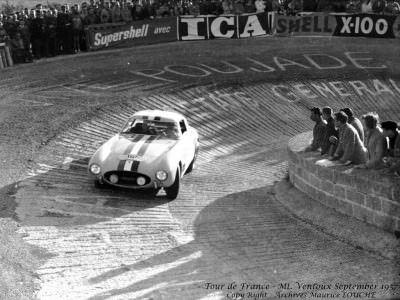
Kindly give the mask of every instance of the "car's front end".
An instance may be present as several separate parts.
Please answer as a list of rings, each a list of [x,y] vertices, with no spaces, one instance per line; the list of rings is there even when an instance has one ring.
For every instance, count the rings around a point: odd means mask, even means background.
[[[137,136],[125,136],[117,135],[110,140],[97,150],[91,159],[88,166],[88,170],[91,177],[100,184],[105,183],[112,186],[133,189],[157,189],[171,186],[174,182],[176,171],[176,167],[175,162],[171,160],[170,151],[178,141],[161,138],[154,138],[143,136],[138,140]],[[138,151],[132,155],[136,147]],[[152,142],[148,142],[151,138]],[[141,141],[142,145],[138,145]]]

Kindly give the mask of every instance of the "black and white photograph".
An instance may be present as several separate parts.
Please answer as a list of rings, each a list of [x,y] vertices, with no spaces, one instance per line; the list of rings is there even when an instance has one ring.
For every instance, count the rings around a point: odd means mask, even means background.
[[[400,300],[400,0],[0,0],[0,300]]]

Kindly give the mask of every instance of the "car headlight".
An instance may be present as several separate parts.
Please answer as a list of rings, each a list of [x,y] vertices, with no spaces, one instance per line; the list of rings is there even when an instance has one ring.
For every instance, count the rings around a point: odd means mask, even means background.
[[[156,173],[156,178],[161,181],[165,181],[168,177],[168,173],[162,170],[158,171]]]
[[[95,175],[96,175],[100,174],[101,170],[100,166],[96,164],[92,164],[90,167],[90,172]]]

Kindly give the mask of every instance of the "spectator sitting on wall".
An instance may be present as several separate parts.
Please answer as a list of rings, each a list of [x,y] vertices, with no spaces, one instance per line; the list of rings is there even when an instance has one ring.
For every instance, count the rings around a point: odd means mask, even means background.
[[[322,114],[320,108],[314,106],[311,110],[311,114],[310,118],[315,124],[313,130],[313,139],[311,143],[308,147],[306,147],[305,151],[317,151],[318,149],[322,149],[326,150],[326,138],[325,140],[326,132],[326,123],[322,118]]]
[[[339,137],[338,146],[333,157],[329,160],[339,160],[340,163],[346,165],[352,163],[357,165],[365,163],[367,160],[367,151],[362,142],[356,129],[348,123],[348,116],[342,111],[334,114],[335,127],[339,128]]]
[[[325,147],[321,149],[321,155],[327,154],[332,157],[336,150],[337,144],[331,142],[329,138],[334,137],[336,141],[337,140],[339,135],[338,136],[338,131],[335,127],[334,120],[332,116],[333,112],[332,108],[327,106],[328,107],[323,107],[322,112],[322,117],[326,122],[325,142],[324,143]]]
[[[378,127],[379,117],[376,113],[370,113],[363,115],[362,119],[366,134],[365,137],[365,143],[367,148],[368,154],[368,159],[366,163],[359,166],[357,168],[379,169],[384,167],[383,161],[382,159],[387,150],[387,142],[385,137],[382,132],[382,130]]]
[[[388,138],[389,142],[389,146],[386,155],[386,161],[388,168],[388,172],[400,174],[400,130],[399,130],[396,122],[392,121],[387,121],[380,123],[383,130],[383,135]]]
[[[364,142],[364,131],[363,126],[360,120],[354,116],[353,112],[351,108],[344,108],[339,111],[343,111],[348,117],[348,123],[354,127],[357,131],[362,142]]]
[[[233,12],[232,2],[229,0],[223,0],[222,5],[223,10],[223,14],[232,14]]]

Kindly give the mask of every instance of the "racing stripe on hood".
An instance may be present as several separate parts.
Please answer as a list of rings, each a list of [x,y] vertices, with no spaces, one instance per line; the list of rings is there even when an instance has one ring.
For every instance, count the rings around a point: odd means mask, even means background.
[[[143,145],[139,151],[138,154],[139,157],[141,157],[144,155],[152,141],[156,140],[159,137],[155,136],[151,136]],[[139,163],[140,165],[140,160],[136,161],[137,160],[133,161],[131,168],[131,171],[136,172],[138,171]]]
[[[130,153],[135,145],[135,143],[139,141],[143,136],[144,135],[136,135],[134,137],[129,145],[124,152],[124,156],[125,155],[131,154]],[[125,167],[126,160],[120,160],[118,165],[117,170],[120,171],[124,170],[124,165]]]
[[[149,139],[153,137],[154,136],[143,135],[141,138],[138,142],[135,143],[130,153],[128,154],[133,155],[138,155],[139,152],[143,146]],[[123,168],[124,171],[130,171],[133,161],[131,160],[127,160]]]

